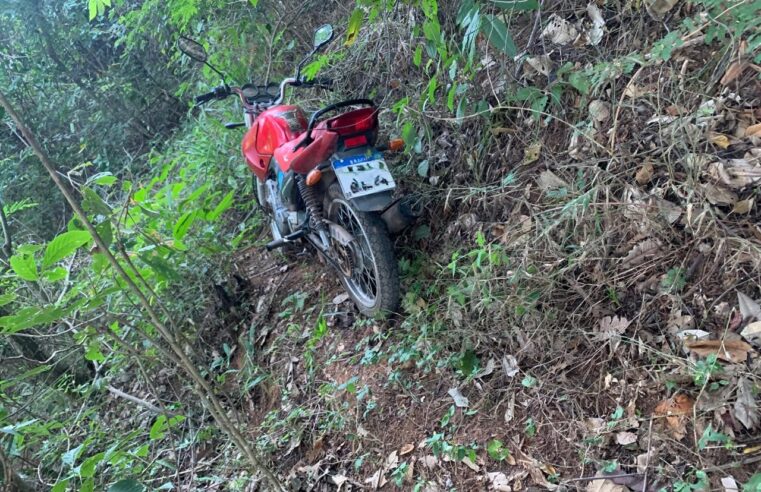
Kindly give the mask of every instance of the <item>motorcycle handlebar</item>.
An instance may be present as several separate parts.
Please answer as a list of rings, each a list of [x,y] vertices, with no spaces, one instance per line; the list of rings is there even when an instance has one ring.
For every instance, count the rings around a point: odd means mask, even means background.
[[[317,77],[313,79],[308,81],[303,81],[301,85],[308,87],[318,87],[326,89],[332,89],[334,83],[333,79],[325,77]]]
[[[230,95],[230,88],[226,85],[221,85],[212,89],[212,91],[195,97],[195,101],[196,105],[200,105],[205,103],[214,99],[223,99]]]

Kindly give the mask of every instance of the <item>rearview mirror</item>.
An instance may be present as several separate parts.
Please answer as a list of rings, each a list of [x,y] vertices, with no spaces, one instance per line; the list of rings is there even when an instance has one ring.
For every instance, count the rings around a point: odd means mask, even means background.
[[[178,47],[180,51],[188,56],[192,59],[202,63],[206,63],[208,56],[206,50],[201,44],[191,39],[184,36],[181,36],[178,40]]]
[[[332,25],[326,24],[316,29],[314,37],[314,49],[316,50],[322,47],[331,41],[333,37],[333,30]]]

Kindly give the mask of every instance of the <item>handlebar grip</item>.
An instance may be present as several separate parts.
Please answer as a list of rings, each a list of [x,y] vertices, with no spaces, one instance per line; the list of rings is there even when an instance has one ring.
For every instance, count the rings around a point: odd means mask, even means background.
[[[211,92],[197,96],[196,96],[195,100],[197,106],[213,99],[223,99],[230,95],[230,88],[225,84],[213,88]]]
[[[321,78],[316,78],[311,81],[310,81],[313,85],[318,86],[329,89],[333,87],[334,81],[330,78],[325,77]]]
[[[195,101],[196,105],[199,105],[207,102],[215,98],[216,96],[214,92],[208,92],[210,93],[203,94],[195,97]]]

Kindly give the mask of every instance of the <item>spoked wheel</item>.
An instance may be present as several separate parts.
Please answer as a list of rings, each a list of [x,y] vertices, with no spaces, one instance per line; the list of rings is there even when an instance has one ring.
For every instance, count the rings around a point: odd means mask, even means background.
[[[396,263],[385,223],[377,215],[357,211],[342,196],[331,200],[328,212],[328,218],[345,229],[354,238],[346,246],[334,241],[333,248],[344,286],[362,313],[372,317],[377,314],[394,312],[399,306],[399,282]]]

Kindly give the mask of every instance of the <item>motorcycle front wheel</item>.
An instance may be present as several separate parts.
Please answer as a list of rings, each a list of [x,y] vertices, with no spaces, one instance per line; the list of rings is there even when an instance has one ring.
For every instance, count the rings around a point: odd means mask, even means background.
[[[331,192],[332,197],[328,209],[328,219],[342,227],[354,238],[347,247],[334,243],[334,252],[338,260],[342,282],[347,292],[364,315],[373,316],[395,312],[399,305],[399,281],[396,261],[393,253],[393,249],[386,226],[382,219],[376,214],[357,211],[347,200]]]

